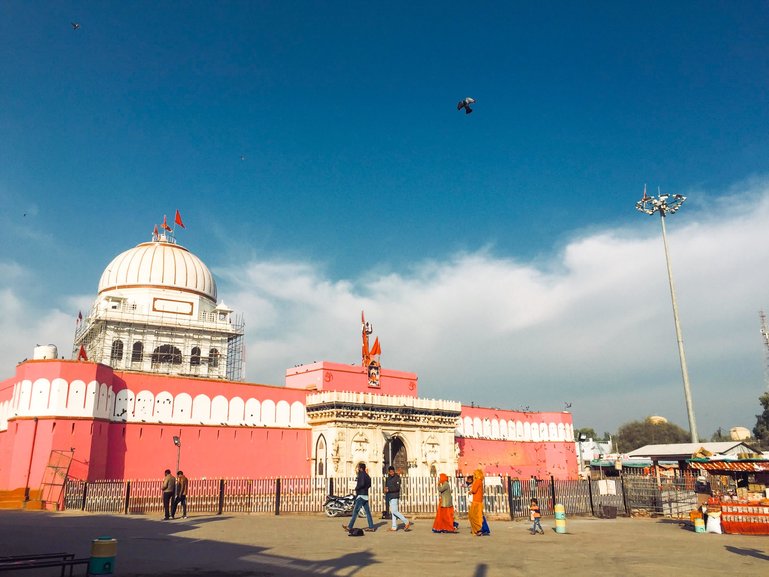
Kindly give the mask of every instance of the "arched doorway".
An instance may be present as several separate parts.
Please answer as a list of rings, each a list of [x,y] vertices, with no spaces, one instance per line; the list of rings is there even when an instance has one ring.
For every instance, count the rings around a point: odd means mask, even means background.
[[[383,457],[384,469],[383,473],[386,474],[388,466],[393,466],[397,472],[404,474],[408,474],[408,466],[407,451],[403,440],[396,436],[389,438],[384,447],[384,453]]]
[[[316,443],[316,463],[315,476],[322,477],[327,475],[327,447],[325,439],[323,435],[320,435]]]

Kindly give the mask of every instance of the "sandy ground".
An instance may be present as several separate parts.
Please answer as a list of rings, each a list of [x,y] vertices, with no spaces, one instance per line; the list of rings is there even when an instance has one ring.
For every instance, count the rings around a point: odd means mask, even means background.
[[[0,511],[0,555],[64,551],[88,558],[92,539],[108,535],[119,540],[115,575],[125,576],[298,576],[430,576],[483,577],[537,575],[603,575],[644,576],[670,574],[685,576],[769,576],[769,536],[698,534],[677,521],[666,519],[567,519],[567,534],[555,534],[552,519],[545,519],[545,535],[530,535],[527,522],[492,521],[492,536],[476,537],[470,534],[466,520],[461,523],[460,534],[432,534],[430,519],[418,519],[412,531],[388,532],[389,522],[379,521],[377,531],[361,537],[349,537],[340,525],[350,518],[334,519],[318,516],[272,516],[250,515],[194,516],[184,520],[167,521],[143,516],[98,515],[78,512],[44,512]],[[59,569],[0,573],[4,575],[35,576],[59,575]],[[86,570],[81,565],[75,573],[83,576]]]

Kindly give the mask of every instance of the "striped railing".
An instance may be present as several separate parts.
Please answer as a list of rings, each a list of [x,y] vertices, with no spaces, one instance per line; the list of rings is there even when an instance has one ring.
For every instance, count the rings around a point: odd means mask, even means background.
[[[634,509],[645,509],[651,512],[671,516],[686,516],[695,495],[682,484],[671,491],[670,485],[659,487],[655,479],[629,476],[598,480],[519,479],[508,477],[487,477],[484,492],[484,513],[491,517],[508,517],[512,519],[527,517],[530,500],[537,497],[543,516],[553,516],[555,504],[563,504],[568,515],[597,515],[607,506],[627,515]],[[346,495],[354,489],[356,479],[347,477],[334,478],[190,479],[187,497],[188,513],[264,513],[271,514],[292,513],[321,513],[327,494]],[[65,489],[64,508],[102,513],[162,514],[161,479],[86,482],[68,479]],[[399,508],[408,515],[434,513],[438,502],[437,481],[435,477],[409,477],[403,477]],[[463,478],[456,478],[452,480],[455,511],[461,516],[468,512],[468,491]],[[385,508],[383,477],[373,477],[369,495],[372,512],[376,515]]]

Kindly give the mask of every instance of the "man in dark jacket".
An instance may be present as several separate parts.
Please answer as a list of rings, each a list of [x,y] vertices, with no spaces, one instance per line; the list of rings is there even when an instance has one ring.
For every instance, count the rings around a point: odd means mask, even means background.
[[[172,518],[175,518],[178,505],[182,504],[182,518],[187,518],[187,509],[186,498],[188,487],[188,480],[181,470],[177,471],[176,486],[176,496],[173,502],[171,513]]]
[[[392,515],[392,526],[390,531],[397,531],[398,518],[403,522],[405,531],[410,531],[411,523],[399,512],[398,505],[400,496],[401,484],[401,478],[396,472],[394,466],[388,467],[388,476],[385,483],[385,490],[389,505],[389,509]]]
[[[165,474],[161,489],[162,489],[164,513],[164,520],[170,520],[170,507],[174,497],[176,480],[171,473],[171,469],[166,469],[164,474]]]
[[[356,496],[351,519],[348,525],[342,525],[344,529],[350,532],[353,528],[359,512],[362,507],[367,517],[368,527],[363,530],[373,532],[375,529],[369,505],[369,489],[371,485],[371,479],[366,470],[366,466],[363,462],[358,465],[358,471],[355,492]]]

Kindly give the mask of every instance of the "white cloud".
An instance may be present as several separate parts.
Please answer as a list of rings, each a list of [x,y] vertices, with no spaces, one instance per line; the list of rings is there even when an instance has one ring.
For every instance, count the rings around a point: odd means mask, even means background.
[[[246,318],[248,381],[282,385],[285,368],[312,361],[360,362],[359,310],[364,309],[382,343],[384,367],[419,373],[421,395],[501,407],[556,411],[571,401],[576,426],[593,426],[598,432],[612,431],[625,422],[658,413],[686,428],[687,422],[658,217],[639,216],[632,226],[576,234],[549,262],[526,263],[503,257],[488,249],[417,263],[406,271],[378,274],[376,267],[355,279],[332,279],[321,266],[298,260],[248,261],[238,268],[220,269],[209,263],[218,277],[219,295]],[[764,356],[759,333],[758,309],[769,308],[769,185],[752,183],[724,200],[705,199],[713,205],[708,212],[692,203],[668,220],[668,236],[700,436],[710,436],[717,427],[754,426],[759,396],[766,388],[763,378]],[[74,327],[73,312],[88,305],[94,296],[64,296],[48,304],[34,296],[35,275],[16,263],[0,263],[0,361],[8,377],[15,362],[31,355],[34,344],[57,343],[61,354],[69,356]]]
[[[39,286],[40,281],[32,270],[12,261],[0,262],[0,366],[2,370],[0,379],[12,377],[14,365],[27,358],[32,358],[35,345],[54,344],[58,347],[59,356],[70,357],[75,325],[75,316],[71,311],[76,310],[92,300],[93,296],[68,296],[58,297],[53,301],[46,301]]]
[[[421,395],[503,407],[558,411],[571,401],[577,426],[592,426],[600,432],[651,414],[663,414],[684,428],[688,428],[659,220],[641,217],[631,228],[593,232],[573,239],[550,262],[535,266],[496,256],[487,250],[456,255],[445,262],[427,261],[406,272],[378,276],[370,270],[360,281],[335,281],[309,262],[247,262],[242,269],[223,271],[231,304],[244,312],[248,323],[248,379],[281,384],[285,367],[317,360],[360,362],[358,310],[364,309],[382,343],[384,367],[419,373]],[[754,426],[759,396],[765,387],[757,310],[769,306],[769,245],[766,232],[769,219],[769,195],[764,187],[717,203],[710,213],[687,206],[666,222],[699,434],[708,437],[719,427]]]

